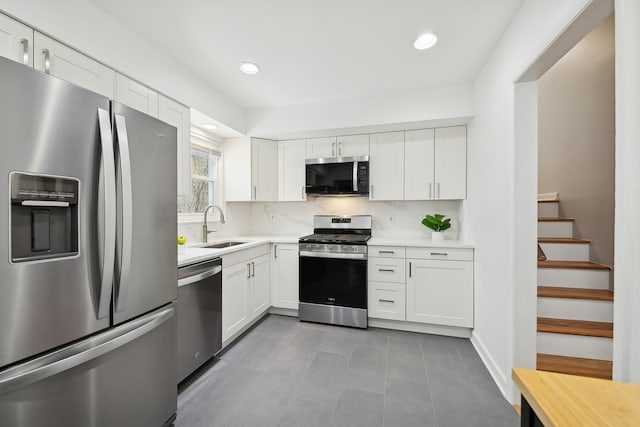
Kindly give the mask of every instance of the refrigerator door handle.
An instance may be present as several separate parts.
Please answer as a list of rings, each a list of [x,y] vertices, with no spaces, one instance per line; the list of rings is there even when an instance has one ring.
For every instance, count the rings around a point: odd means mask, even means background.
[[[102,270],[102,277],[100,289],[97,318],[102,319],[110,314],[111,291],[112,289],[116,243],[116,190],[115,161],[110,116],[109,111],[99,108],[98,113],[100,136],[105,183],[104,200],[104,240]]]
[[[132,247],[132,226],[133,222],[132,203],[132,188],[131,167],[128,138],[125,117],[115,113],[115,121],[116,135],[119,149],[122,184],[122,254],[119,283],[116,295],[115,311],[119,312],[125,309],[130,279]]]
[[[125,325],[71,346],[11,368],[0,374],[0,394],[12,392],[35,382],[40,381],[83,364],[115,350],[137,339],[161,325],[174,315],[174,308],[168,308],[128,323]]]

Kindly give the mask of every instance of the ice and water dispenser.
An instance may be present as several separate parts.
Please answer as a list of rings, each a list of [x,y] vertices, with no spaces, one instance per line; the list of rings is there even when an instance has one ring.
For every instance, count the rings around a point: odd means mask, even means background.
[[[79,181],[74,178],[11,172],[10,177],[11,205],[10,219],[11,225],[11,262],[17,263],[21,262],[59,258],[77,255],[78,251],[78,211]]]

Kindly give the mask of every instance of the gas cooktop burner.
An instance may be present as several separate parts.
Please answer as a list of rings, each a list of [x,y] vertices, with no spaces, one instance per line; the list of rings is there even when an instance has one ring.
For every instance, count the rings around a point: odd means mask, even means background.
[[[370,239],[371,235],[353,234],[326,234],[318,233],[310,235],[301,237],[298,241],[305,243],[332,243],[363,244],[367,242]]]

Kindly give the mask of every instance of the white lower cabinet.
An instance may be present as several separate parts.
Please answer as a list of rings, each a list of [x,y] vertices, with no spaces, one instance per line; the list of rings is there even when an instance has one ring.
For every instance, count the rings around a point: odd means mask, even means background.
[[[368,281],[368,316],[374,318],[405,321],[405,283],[374,282]]]
[[[406,301],[406,321],[470,328],[473,327],[473,261],[460,261],[421,259],[410,259],[406,260],[407,266]]]
[[[473,328],[473,248],[431,248],[370,246],[369,250],[368,271],[368,316],[372,318],[411,322],[452,327]]]
[[[273,244],[271,262],[272,268],[271,284],[272,292],[272,306],[279,308],[293,309],[297,310],[299,301],[299,265],[298,244]]]
[[[248,293],[248,285],[250,277],[250,267],[246,262],[232,266],[223,268],[222,293],[222,340],[225,341],[245,326],[248,321],[247,299]]]
[[[251,261],[251,268],[250,289],[249,295],[250,297],[250,313],[251,319],[255,318],[266,311],[270,305],[270,257],[268,253]]]
[[[255,256],[255,251],[252,251],[247,259],[230,266],[224,266],[225,259],[223,255],[222,311],[222,338],[223,344],[270,308],[270,257],[268,253],[260,256]],[[241,258],[241,254],[234,254],[235,259]]]

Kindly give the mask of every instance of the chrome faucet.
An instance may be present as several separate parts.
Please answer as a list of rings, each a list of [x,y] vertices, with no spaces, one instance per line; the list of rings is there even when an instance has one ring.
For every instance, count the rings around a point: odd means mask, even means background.
[[[212,204],[207,206],[204,212],[204,221],[202,237],[202,242],[207,244],[208,240],[208,234],[211,233],[215,232],[217,230],[213,230],[209,231],[208,229],[207,220],[208,211],[212,208],[213,208],[217,209],[220,215],[220,223],[223,224],[225,223],[225,219],[224,214],[221,208],[215,205]]]

